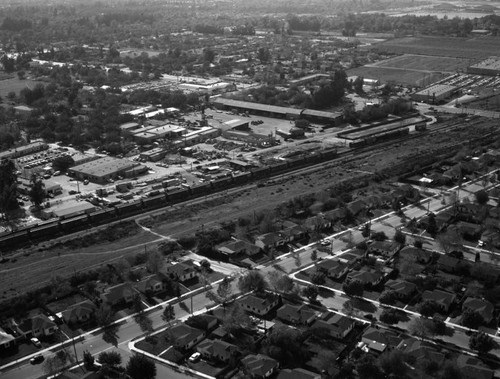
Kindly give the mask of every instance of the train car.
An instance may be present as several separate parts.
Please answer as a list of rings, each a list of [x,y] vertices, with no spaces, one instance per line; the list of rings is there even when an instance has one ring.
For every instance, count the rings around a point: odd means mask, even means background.
[[[99,224],[107,222],[109,220],[113,219],[115,216],[115,210],[112,208],[107,208],[109,209],[105,209],[99,210],[91,214],[89,214],[91,221],[95,224]]]
[[[287,169],[288,167],[288,162],[286,161],[277,163],[274,164],[269,166],[269,171],[273,173],[275,173],[283,171]]]
[[[51,237],[55,235],[60,231],[59,229],[59,225],[58,221],[54,220],[39,224],[29,229],[30,238],[33,239],[37,239],[41,237],[45,237],[49,236]]]
[[[83,229],[89,225],[88,220],[87,214],[83,214],[78,216],[67,219],[60,219],[59,222],[60,227],[61,231],[66,233],[66,232],[79,230]]]
[[[304,158],[300,157],[300,158],[289,159],[288,162],[289,167],[292,168],[303,166],[305,163],[305,162]]]
[[[25,244],[29,242],[29,228],[24,228],[13,232],[7,233],[0,235],[0,247],[1,251],[7,251],[21,245]]]
[[[116,214],[122,217],[135,214],[136,213],[142,209],[142,205],[141,201],[136,201],[132,202],[115,205]]]
[[[329,149],[321,152],[323,159],[326,160],[332,159],[336,157],[337,157],[337,150],[335,149]]]
[[[269,167],[265,166],[266,167],[262,167],[256,168],[251,170],[252,178],[255,179],[259,179],[268,177],[270,172]]]
[[[157,208],[165,204],[165,196],[162,194],[158,194],[158,195],[146,198],[143,199],[143,207],[146,208]]]
[[[233,180],[234,179],[230,176],[226,177],[224,177],[210,182],[212,188],[217,189],[226,189],[231,187]]]
[[[236,184],[243,184],[247,183],[251,180],[252,174],[251,172],[244,172],[242,173],[234,176],[233,179],[233,183]]]
[[[168,201],[172,203],[176,203],[188,199],[190,195],[190,191],[184,188],[179,188],[181,189],[176,189],[172,190],[167,193],[168,199]],[[194,186],[192,190],[195,188]]]
[[[212,187],[211,183],[204,183],[199,185],[191,187],[191,193],[195,196],[199,196],[208,194],[212,192]]]

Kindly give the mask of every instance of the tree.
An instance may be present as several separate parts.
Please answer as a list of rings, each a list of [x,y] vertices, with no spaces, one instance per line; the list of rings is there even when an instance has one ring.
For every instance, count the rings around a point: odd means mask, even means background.
[[[152,379],[156,378],[156,366],[154,362],[150,359],[144,355],[134,354],[130,358],[125,369],[128,375],[133,379]]]
[[[393,238],[395,242],[400,243],[398,244],[404,245],[406,241],[406,235],[400,230],[396,230],[396,231]]]
[[[379,302],[384,304],[393,305],[397,300],[398,299],[397,294],[396,292],[392,290],[387,290],[389,291],[384,291],[379,298]]]
[[[382,231],[378,232],[376,232],[372,234],[371,238],[376,241],[384,241],[388,239],[387,235]]]
[[[420,303],[418,307],[418,311],[422,316],[426,317],[430,317],[432,316],[439,311],[439,307],[438,306],[434,301],[430,300],[423,301],[425,302]]]
[[[97,359],[99,363],[103,365],[107,365],[112,367],[119,366],[122,362],[122,358],[119,352],[117,351],[104,351],[99,354],[98,359]]]
[[[251,324],[251,320],[247,313],[242,309],[238,303],[233,303],[231,307],[225,309],[225,314],[222,321],[222,326],[225,331],[230,334],[234,335],[241,331],[243,327],[247,327]]]
[[[175,317],[175,312],[174,308],[172,304],[167,304],[163,310],[162,315],[162,320],[168,323],[174,319]]]
[[[351,282],[343,284],[343,291],[349,296],[362,296],[364,291],[364,287],[363,284],[358,281],[351,281]]]
[[[285,293],[291,293],[294,288],[294,283],[292,279],[287,275],[282,273],[277,270],[268,273],[268,280],[270,285],[275,291]]]
[[[411,335],[413,335],[420,338],[425,338],[429,337],[432,333],[430,332],[428,328],[428,324],[426,319],[421,317],[417,317],[419,318],[416,318],[409,324],[408,329]]]
[[[103,327],[107,326],[114,321],[114,317],[115,313],[114,312],[108,304],[102,303],[99,307],[96,312],[96,320],[97,324],[101,327]]]
[[[163,265],[163,258],[160,253],[156,251],[153,251],[148,253],[146,265],[148,271],[152,273],[157,274],[161,269]]]
[[[428,233],[433,237],[435,236],[438,230],[434,212],[433,214],[432,212],[428,217],[428,221],[426,231]]]
[[[461,322],[463,326],[473,329],[478,329],[478,327],[484,324],[484,320],[480,313],[474,310],[468,308],[463,312]]]
[[[36,175],[32,175],[31,180],[31,187],[29,192],[29,196],[31,201],[34,205],[36,209],[39,209],[46,197],[45,186],[42,180],[37,177]]]
[[[405,355],[398,349],[386,352],[380,356],[379,361],[380,366],[384,372],[388,375],[393,375],[397,378],[404,378],[408,369],[408,366],[405,361],[406,359]]]
[[[376,361],[374,356],[370,354],[364,354],[357,360],[355,364],[356,370],[360,379],[379,379],[384,377],[384,376],[379,367]]]
[[[322,272],[320,271],[316,271],[311,278],[311,282],[316,285],[320,285],[324,284],[326,279],[326,275]]]
[[[307,297],[309,301],[313,302],[316,301],[317,297],[319,294],[319,290],[317,286],[315,285],[310,284],[303,288],[302,294]]]
[[[480,354],[484,354],[497,347],[498,345],[489,335],[481,332],[471,335],[469,342],[469,346],[472,350],[476,350]]]
[[[381,322],[383,322],[390,325],[398,323],[400,321],[400,317],[397,310],[391,308],[387,308],[385,309],[384,309],[379,318]]]
[[[4,159],[0,163],[0,212],[3,213],[4,217],[7,218],[7,211],[15,209],[19,206],[16,198],[17,194],[17,177],[15,173],[16,169],[14,164],[12,160]]]
[[[238,283],[238,287],[240,291],[244,293],[252,291],[262,292],[269,286],[265,279],[263,275],[258,271],[251,271],[244,276],[239,278]]]
[[[316,265],[318,257],[317,252],[315,249],[311,252],[311,259],[314,263]]]
[[[60,350],[53,356],[46,359],[42,368],[45,374],[48,376],[54,375],[62,371],[66,365],[68,360],[68,353],[64,350]]]
[[[94,367],[94,358],[92,355],[89,351],[85,350],[83,353],[83,361],[85,369],[88,371],[92,370]]]
[[[262,47],[258,49],[257,54],[257,59],[263,64],[267,63],[269,61],[270,57],[271,56],[269,50],[266,48]]]
[[[64,155],[66,156],[62,156],[55,158],[52,162],[52,166],[55,171],[65,172],[76,163],[75,162],[74,159],[70,156],[68,156]]]
[[[462,374],[460,368],[455,364],[457,363],[452,363],[451,361],[447,361],[445,365],[442,373],[440,379],[462,379]]]
[[[483,205],[487,204],[489,200],[489,196],[487,192],[483,189],[475,193],[475,197],[478,204]]]

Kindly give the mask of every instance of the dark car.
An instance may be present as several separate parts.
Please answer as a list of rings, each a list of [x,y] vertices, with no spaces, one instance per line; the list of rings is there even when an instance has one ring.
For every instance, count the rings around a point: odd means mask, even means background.
[[[43,355],[39,354],[37,355],[36,355],[30,359],[30,363],[34,365],[40,363],[44,361],[44,359]]]

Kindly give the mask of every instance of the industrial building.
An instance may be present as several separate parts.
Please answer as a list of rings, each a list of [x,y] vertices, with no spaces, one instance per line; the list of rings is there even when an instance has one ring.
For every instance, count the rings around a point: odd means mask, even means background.
[[[86,201],[72,201],[63,204],[57,207],[44,209],[40,212],[43,219],[47,219],[55,217],[57,218],[64,219],[83,214],[89,214],[95,212],[96,210],[95,206],[90,203]]]
[[[457,87],[451,85],[441,84],[435,84],[411,95],[412,99],[419,102],[425,102],[435,104],[445,100],[449,98],[457,91]]]
[[[147,172],[147,167],[135,162],[125,159],[119,159],[107,156],[91,162],[86,163],[73,167],[68,170],[70,174],[81,180],[87,180],[98,183],[104,183],[112,179],[118,179],[118,176],[125,177],[133,177]]]
[[[139,123],[135,122],[129,122],[121,125],[120,126],[120,130],[123,131],[133,131],[140,128],[141,126]]]
[[[154,125],[132,131],[132,136],[134,140],[146,143],[151,143],[160,139],[168,138],[171,139],[177,138],[181,136],[186,133],[186,129],[178,125],[169,124],[165,124],[161,126],[156,126]]]
[[[209,139],[215,138],[221,135],[221,130],[216,128],[208,127],[202,127],[201,129],[195,130],[182,135],[176,142],[175,140],[174,146],[178,147],[182,147],[191,146],[200,143],[204,142]]]
[[[492,56],[487,59],[469,67],[468,67],[467,71],[469,74],[482,75],[492,76],[496,76],[500,74],[500,57]]]
[[[140,153],[140,159],[153,162],[159,161],[165,157],[167,153],[166,149],[162,147],[158,147],[150,150],[145,151]]]

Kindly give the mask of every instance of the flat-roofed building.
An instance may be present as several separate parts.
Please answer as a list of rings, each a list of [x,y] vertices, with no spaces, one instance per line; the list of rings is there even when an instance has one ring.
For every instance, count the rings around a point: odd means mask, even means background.
[[[125,159],[120,159],[106,156],[91,162],[86,163],[73,167],[68,170],[70,174],[81,180],[87,180],[98,183],[104,183],[112,179],[116,179],[120,176],[125,177],[132,177],[147,172],[147,168],[141,164]]]
[[[22,146],[17,147],[6,151],[0,152],[0,159],[12,159],[16,158],[35,153],[41,151],[48,150],[48,145],[43,142],[35,142],[30,144]]]
[[[170,124],[163,124],[165,125],[158,126],[154,125],[139,129],[132,132],[132,137],[136,140],[150,143],[160,139],[169,138],[176,138],[186,134],[186,129],[178,125]]]
[[[412,99],[416,101],[420,101],[433,103],[437,103],[444,100],[448,98],[457,91],[457,87],[451,85],[441,84],[435,84],[411,95]]]
[[[492,56],[484,60],[467,68],[467,72],[471,74],[482,75],[495,76],[500,74],[500,57]]]

